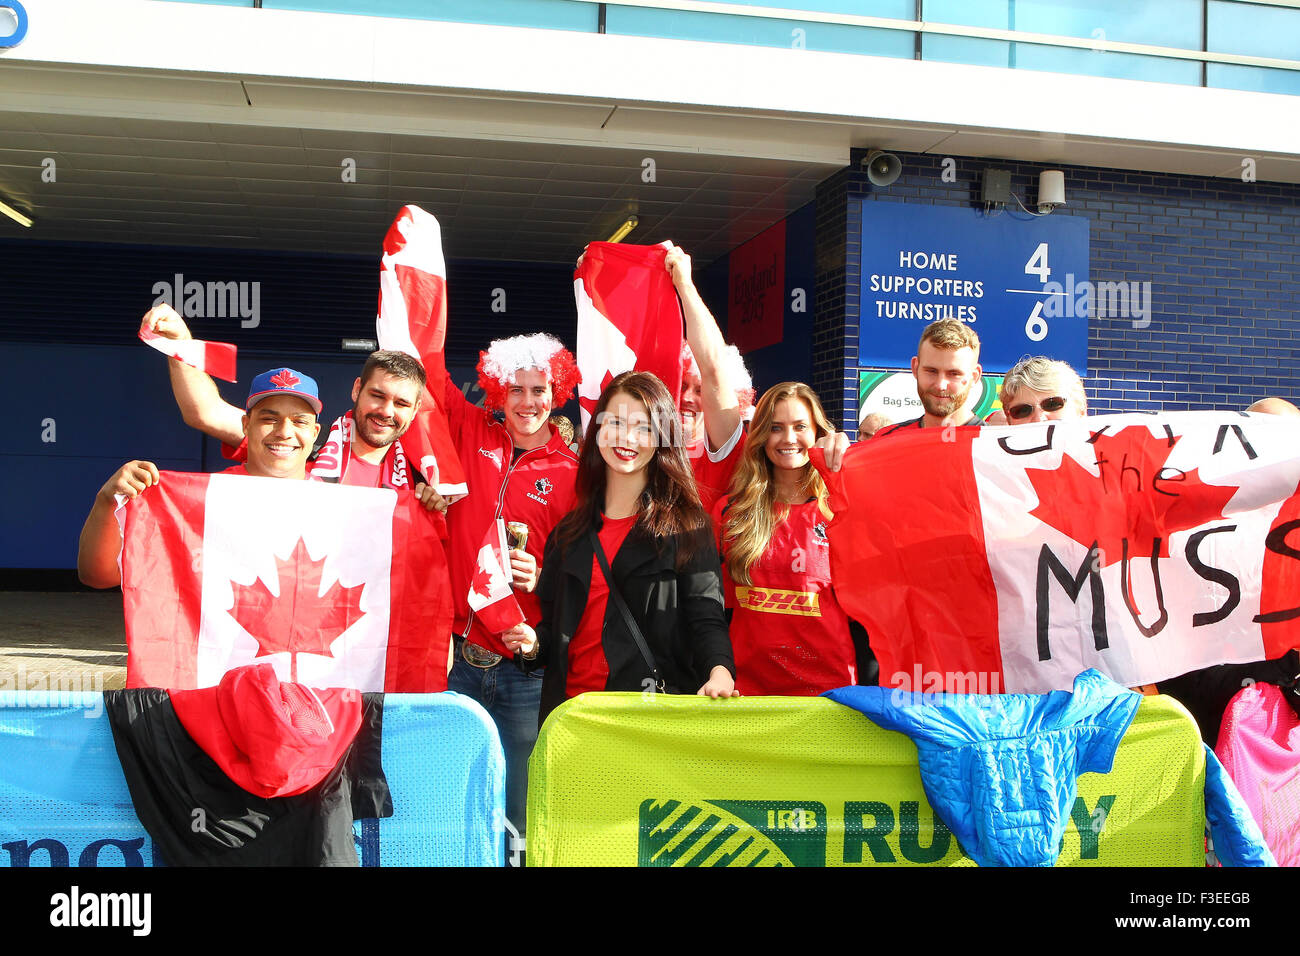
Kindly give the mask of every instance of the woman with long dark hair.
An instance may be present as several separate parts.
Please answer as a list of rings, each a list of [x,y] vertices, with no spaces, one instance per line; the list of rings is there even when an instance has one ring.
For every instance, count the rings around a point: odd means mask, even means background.
[[[829,545],[825,529],[831,517],[826,486],[808,458],[816,441],[835,432],[813,390],[803,383],[787,382],[773,387],[760,399],[727,497],[720,500],[713,511],[723,554],[728,607],[734,607],[730,631],[736,659],[737,689],[747,695],[815,695],[856,681],[856,652],[848,621],[831,588]]]
[[[610,690],[696,693],[713,697],[734,696],[734,667],[723,606],[719,560],[707,517],[701,505],[685,452],[676,408],[665,385],[651,373],[629,371],[616,377],[601,394],[580,452],[575,506],[557,525],[546,543],[538,592],[543,614],[535,632],[524,624],[502,636],[508,647],[519,650],[527,667],[545,666],[540,720],[565,699],[587,691]]]

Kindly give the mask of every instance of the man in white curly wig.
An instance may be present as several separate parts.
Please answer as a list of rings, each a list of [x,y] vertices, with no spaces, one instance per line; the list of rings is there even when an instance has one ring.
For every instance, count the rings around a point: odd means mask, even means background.
[[[447,687],[483,704],[498,727],[506,759],[507,817],[517,834],[524,836],[528,759],[537,736],[542,682],[517,668],[512,652],[469,606],[468,597],[479,553],[488,530],[498,517],[511,524],[528,526],[525,543],[512,542],[507,570],[526,621],[534,627],[540,619],[540,605],[535,594],[544,544],[556,522],[573,506],[577,459],[561,434],[550,425],[550,412],[570,399],[580,378],[573,355],[554,337],[539,333],[495,340],[479,355],[479,383],[485,394],[485,409],[472,405],[449,377],[443,398],[451,438],[459,450],[469,494],[448,509],[449,563],[454,609],[454,660]]]

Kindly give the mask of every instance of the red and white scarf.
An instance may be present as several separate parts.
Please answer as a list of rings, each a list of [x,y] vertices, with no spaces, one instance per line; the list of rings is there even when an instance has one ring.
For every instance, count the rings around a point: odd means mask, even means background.
[[[355,434],[355,425],[352,410],[333,422],[326,441],[314,458],[310,468],[312,478],[332,482],[339,482],[346,471],[348,461],[352,453],[352,445]],[[394,441],[382,460],[381,486],[398,489],[411,486],[406,458],[399,442]]]

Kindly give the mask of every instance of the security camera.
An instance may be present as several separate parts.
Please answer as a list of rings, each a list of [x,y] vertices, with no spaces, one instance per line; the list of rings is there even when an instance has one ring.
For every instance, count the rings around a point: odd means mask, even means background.
[[[1038,213],[1047,214],[1057,208],[1066,204],[1064,177],[1063,170],[1045,170],[1040,174],[1038,193]]]

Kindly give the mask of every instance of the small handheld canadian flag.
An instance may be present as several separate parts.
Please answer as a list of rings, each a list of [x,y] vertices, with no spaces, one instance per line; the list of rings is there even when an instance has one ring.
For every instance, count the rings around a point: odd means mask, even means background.
[[[217,378],[232,382],[236,382],[236,362],[237,350],[234,344],[196,340],[175,340],[166,338],[142,326],[138,333],[139,339],[154,349]]]
[[[508,547],[504,522],[499,516],[488,528],[477,557],[477,568],[471,580],[468,603],[488,630],[500,634],[524,622],[525,618],[511,587],[511,575],[509,571]]]

